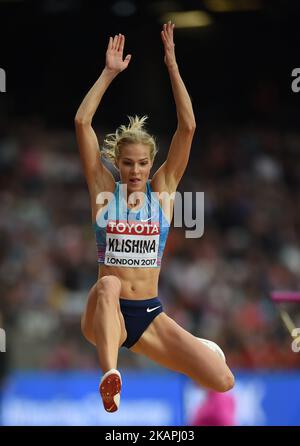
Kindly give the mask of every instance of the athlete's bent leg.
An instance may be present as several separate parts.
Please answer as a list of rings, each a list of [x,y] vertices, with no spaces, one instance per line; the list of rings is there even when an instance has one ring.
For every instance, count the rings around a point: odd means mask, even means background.
[[[115,276],[104,276],[94,285],[90,291],[86,308],[81,321],[82,332],[89,342],[96,346],[101,368],[104,374],[109,370],[117,367],[118,350],[125,340],[127,336],[124,319],[120,309],[119,301],[121,285],[119,279]]]
[[[119,301],[121,285],[119,279],[114,276],[104,276],[94,285],[90,291],[86,308],[82,317],[81,324],[83,334],[97,349],[100,365],[104,373],[100,383],[99,388],[105,410],[112,413],[118,409],[120,402],[121,385],[122,383],[120,373],[116,370],[118,354],[118,350],[125,340],[127,336],[124,319],[120,309]]]
[[[161,313],[156,317],[131,350],[144,355],[161,365],[175,371],[185,374],[197,383],[205,387],[220,392],[224,392],[230,390],[234,384],[234,377],[223,358],[218,352],[214,351],[202,342],[196,337],[186,331],[164,313]]]

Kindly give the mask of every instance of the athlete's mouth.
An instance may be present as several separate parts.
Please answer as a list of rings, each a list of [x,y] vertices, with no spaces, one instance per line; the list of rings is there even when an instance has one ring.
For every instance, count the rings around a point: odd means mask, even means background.
[[[137,178],[131,178],[129,181],[134,184],[136,184],[140,182],[141,180]]]

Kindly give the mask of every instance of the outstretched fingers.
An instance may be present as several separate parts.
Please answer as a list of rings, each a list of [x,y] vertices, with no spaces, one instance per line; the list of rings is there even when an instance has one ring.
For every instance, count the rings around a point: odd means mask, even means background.
[[[113,39],[113,43],[112,48],[113,50],[117,50],[119,38],[119,35],[115,35]]]
[[[166,25],[166,22],[163,26],[163,33],[167,41],[172,41],[173,39],[173,32],[175,25],[176,24],[172,24],[170,20]]]
[[[125,36],[121,34],[119,34],[109,38],[108,49],[110,50],[114,50],[119,52],[123,52],[125,41]]]
[[[113,38],[111,37],[109,37],[108,50],[112,50],[113,46]]]
[[[123,61],[123,53],[125,41],[125,36],[120,33],[114,36],[109,38],[108,49],[106,55],[106,66],[111,70],[118,72],[118,73],[126,69],[131,59],[131,54],[127,55]]]
[[[119,34],[119,38],[117,51],[123,52],[125,41],[125,36],[121,34]]]

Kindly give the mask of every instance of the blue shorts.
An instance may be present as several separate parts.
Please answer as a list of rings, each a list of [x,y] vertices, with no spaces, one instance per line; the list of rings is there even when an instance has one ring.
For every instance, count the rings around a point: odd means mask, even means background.
[[[125,325],[127,333],[127,337],[125,341],[122,345],[122,347],[130,348],[137,342],[147,328],[157,315],[161,313],[163,310],[162,304],[158,298],[152,298],[144,300],[132,300],[124,299],[120,298],[120,303],[121,311],[123,315],[125,321]]]

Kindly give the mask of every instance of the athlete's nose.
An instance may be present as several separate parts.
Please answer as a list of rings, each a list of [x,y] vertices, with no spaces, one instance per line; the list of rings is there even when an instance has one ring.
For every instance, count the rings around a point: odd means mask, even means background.
[[[133,173],[135,174],[139,172],[139,167],[138,162],[137,164],[133,164],[132,170],[132,174]]]

